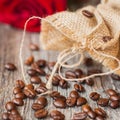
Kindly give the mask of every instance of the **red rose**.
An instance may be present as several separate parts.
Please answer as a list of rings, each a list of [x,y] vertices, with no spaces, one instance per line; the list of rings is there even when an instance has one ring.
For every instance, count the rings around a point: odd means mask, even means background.
[[[25,22],[28,18],[32,16],[36,16],[45,17],[45,16],[53,14],[53,13],[65,10],[67,5],[66,6],[66,1],[68,0],[0,0],[0,21],[6,23],[10,24],[15,27],[22,28],[23,30]],[[39,32],[40,30],[40,20],[35,20],[37,19],[30,21],[27,26],[27,30],[30,31]]]

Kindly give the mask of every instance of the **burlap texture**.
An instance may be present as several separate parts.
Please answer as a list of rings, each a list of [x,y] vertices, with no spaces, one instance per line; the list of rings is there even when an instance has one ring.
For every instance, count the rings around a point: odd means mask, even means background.
[[[42,20],[42,22],[40,38],[41,43],[44,49],[49,50],[63,50],[67,48],[71,48],[75,43],[78,44],[78,42],[81,46],[85,46],[85,51],[89,53],[92,58],[98,61],[110,69],[115,69],[118,65],[118,63],[114,60],[110,58],[102,56],[97,54],[91,49],[90,48],[90,42],[91,40],[95,41],[93,45],[94,48],[99,52],[105,53],[115,57],[120,58],[120,52],[119,47],[120,49],[119,43],[120,37],[119,39],[120,31],[120,0],[104,0],[104,2],[100,4],[96,7],[90,6],[85,7],[76,11],[77,12],[70,12],[66,11],[54,14],[54,15],[44,18],[48,21]],[[94,13],[94,17],[92,18],[88,18],[84,16],[83,17],[82,10],[88,10],[93,13]],[[111,36],[112,38],[109,42],[105,42],[101,39],[105,36]],[[120,75],[120,70],[119,70],[115,72]]]

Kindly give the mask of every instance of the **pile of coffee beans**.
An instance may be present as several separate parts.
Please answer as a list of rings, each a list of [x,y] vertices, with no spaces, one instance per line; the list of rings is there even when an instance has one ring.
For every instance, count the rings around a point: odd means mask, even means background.
[[[34,116],[39,119],[41,119],[49,117],[53,119],[54,120],[65,120],[65,115],[59,111],[57,110],[48,111],[47,107],[49,107],[48,104],[47,96],[40,96],[40,94],[45,92],[47,91],[46,84],[50,76],[50,74],[46,73],[45,68],[47,68],[47,70],[52,71],[53,68],[56,62],[49,62],[43,59],[40,59],[36,61],[32,55],[25,60],[25,65],[29,66],[29,68],[26,73],[30,76],[30,84],[26,84],[21,80],[16,80],[15,82],[15,86],[13,90],[14,98],[10,101],[8,101],[5,105],[6,113],[5,111],[2,115],[2,119],[5,120],[23,120],[23,119],[18,110],[18,106],[19,107],[24,105],[24,99],[28,98],[29,99],[34,99],[34,101],[31,107],[34,111]],[[110,89],[106,90],[107,98],[103,98],[99,93],[95,92],[90,93],[89,98],[94,101],[99,106],[96,108],[91,108],[89,104],[88,105],[88,100],[83,95],[83,93],[81,97],[81,93],[87,92],[86,91],[85,87],[84,89],[84,84],[88,85],[89,86],[93,86],[94,84],[94,79],[96,78],[91,78],[78,83],[74,83],[74,89],[69,92],[68,96],[63,96],[60,92],[56,91],[53,90],[49,95],[52,99],[53,105],[57,108],[61,109],[65,109],[69,107],[73,107],[78,106],[76,107],[81,107],[82,111],[78,111],[78,112],[73,114],[72,118],[68,118],[74,120],[84,120],[88,118],[95,120],[105,120],[107,117],[107,113],[100,107],[109,107],[115,109],[119,107],[120,105],[120,95],[116,90]],[[71,70],[65,71],[65,77],[68,78],[72,79],[77,78],[81,78],[95,73],[99,73],[103,72],[97,69],[88,70],[86,74],[80,69],[74,69],[76,70]],[[70,88],[70,83],[69,83],[60,77],[57,72],[56,70],[56,74],[53,77],[52,81],[52,85],[66,90],[66,89]],[[15,65],[11,63],[7,63],[4,68],[10,71],[13,71],[17,69]],[[84,62],[85,66],[89,67],[93,66],[93,60],[90,58],[86,58]],[[39,47],[35,44],[30,44],[30,50],[34,51],[39,50]],[[87,11],[82,11],[83,15],[87,17],[93,17],[92,13],[91,13]],[[120,80],[120,77],[112,73],[111,77],[116,80]],[[41,80],[43,76],[47,80],[45,81]]]

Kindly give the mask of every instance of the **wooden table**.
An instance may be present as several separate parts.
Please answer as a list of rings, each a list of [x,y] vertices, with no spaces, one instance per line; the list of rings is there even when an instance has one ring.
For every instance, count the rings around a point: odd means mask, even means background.
[[[23,31],[12,28],[10,26],[4,25],[0,25],[0,114],[4,111],[5,111],[4,105],[7,101],[11,100],[14,96],[12,92],[14,85],[15,80],[23,78],[22,77],[20,66],[19,55],[20,42],[22,37],[22,33]],[[50,61],[55,61],[57,56],[58,52],[51,51],[47,51],[41,50],[38,52],[31,52],[28,47],[31,42],[35,43],[39,45],[40,45],[39,37],[39,33],[27,33],[25,39],[23,51],[23,56],[24,60],[29,56],[32,54],[35,58],[37,60],[41,58]],[[97,78],[95,81],[95,85],[92,87],[85,85],[84,86],[86,90],[86,92],[80,95],[86,97],[88,101],[92,107],[96,107],[97,106],[96,102],[93,102],[89,97],[89,93],[93,91],[96,91],[102,94],[102,97],[106,97],[106,94],[103,92],[108,88],[112,88],[118,90],[120,93],[120,82],[112,80],[110,77],[104,77],[101,79]],[[31,104],[35,101],[33,100],[27,99],[26,101],[25,99],[25,104],[23,107],[19,107],[20,112],[24,119],[25,120],[36,120],[34,117],[34,112],[31,108]],[[106,107],[102,109],[104,109],[106,110],[109,117],[108,116],[107,120],[120,120],[120,109],[118,109],[114,110],[108,107]],[[66,120],[70,120],[70,119],[74,112],[76,112],[81,111],[81,107],[77,107],[73,108],[61,109],[61,110],[66,116]],[[16,65],[18,69],[14,72],[10,72],[4,69],[4,65],[8,62],[11,62],[15,64]],[[73,84],[75,83],[69,83],[71,84],[71,88],[64,90],[58,87],[54,87],[54,90],[56,90],[60,91],[62,95],[68,96],[69,93],[73,87]],[[53,106],[52,101],[52,99],[48,98],[49,103],[47,108],[49,111],[53,109],[57,109]],[[30,83],[30,80],[28,76],[26,74],[27,80],[26,79],[25,83]],[[26,72],[27,67],[25,65],[24,68]],[[50,120],[50,118],[45,119],[48,120]]]

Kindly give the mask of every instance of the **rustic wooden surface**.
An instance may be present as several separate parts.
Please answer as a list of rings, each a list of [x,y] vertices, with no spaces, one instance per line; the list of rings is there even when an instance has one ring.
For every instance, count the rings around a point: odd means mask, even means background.
[[[9,27],[11,26],[4,25],[0,25],[0,115],[1,115],[2,112],[5,111],[4,105],[7,101],[11,100],[14,96],[13,96],[12,92],[14,85],[15,80],[20,79],[22,78],[19,60],[19,51],[20,43],[22,36],[22,31]],[[32,54],[33,55],[34,55],[36,60],[41,59],[39,58],[45,59],[49,61],[53,61],[56,60],[56,59],[58,52],[49,51],[45,51],[41,50],[38,52],[31,52],[28,47],[30,42],[36,43],[39,45],[40,45],[39,38],[39,34],[33,33],[27,33],[25,39],[23,51],[23,56],[24,60],[29,56]],[[112,88],[118,90],[120,93],[120,82],[118,81],[114,81],[109,77],[105,77],[101,79],[99,79],[99,78],[95,80],[95,85],[92,87],[85,85],[86,92],[80,95],[86,97],[88,101],[92,107],[96,107],[98,105],[97,104],[89,99],[89,93],[93,91],[97,91],[102,94],[103,97],[106,97],[106,94],[103,92],[108,88]],[[25,99],[25,104],[23,107],[19,107],[20,112],[24,119],[25,120],[36,120],[34,117],[34,112],[31,108],[31,104],[32,104],[34,100],[31,100],[27,99],[26,101]],[[120,109],[113,110],[113,109],[106,107],[108,108],[104,108],[107,112],[108,116],[107,120],[120,120]],[[77,111],[75,112],[81,111],[81,107],[77,107],[73,108],[61,109],[61,110],[66,116],[66,120],[70,120],[70,119],[75,111]],[[14,72],[10,72],[4,69],[4,65],[8,62],[16,63],[15,64],[18,69]],[[54,90],[56,90],[60,91],[62,95],[68,96],[69,93],[72,88],[74,83],[69,83],[71,84],[71,88],[66,90],[62,90],[61,88],[54,88]],[[49,103],[47,108],[49,111],[53,109],[57,109],[53,106],[52,101],[48,96]],[[26,74],[27,80],[24,82],[29,83],[30,83],[29,78]],[[48,120],[50,120],[50,118],[45,119]],[[26,70],[27,66],[26,68],[25,66],[25,72]],[[1,116],[0,116],[0,120],[1,120]]]

